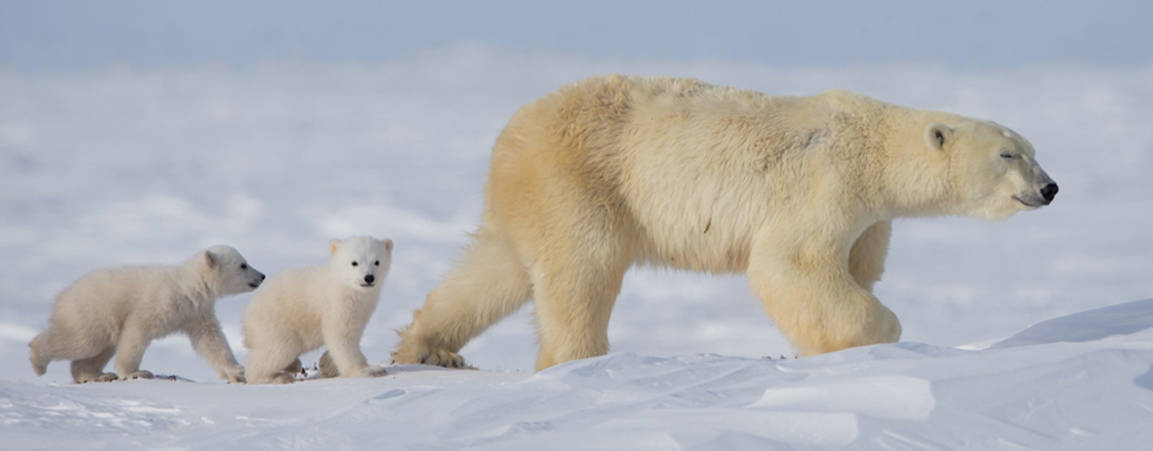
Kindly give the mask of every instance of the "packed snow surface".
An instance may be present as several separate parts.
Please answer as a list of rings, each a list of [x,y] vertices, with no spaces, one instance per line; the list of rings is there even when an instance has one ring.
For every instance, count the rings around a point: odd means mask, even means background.
[[[283,387],[159,380],[76,385],[18,381],[0,382],[0,425],[6,447],[129,447],[248,448],[529,449],[753,449],[841,446],[883,449],[1092,449],[1140,449],[1153,439],[1153,304],[1150,299],[1046,321],[985,350],[962,350],[910,342],[861,348],[806,359],[778,360],[701,354],[662,358],[626,353],[566,363],[538,373],[456,370],[424,366],[393,366],[384,378],[310,380]],[[1113,323],[1120,316],[1141,320]]]
[[[1153,301],[1132,301],[1153,296],[1153,108],[1153,67],[1104,68],[1048,66],[977,72],[914,65],[800,69],[725,62],[613,62],[458,46],[374,65],[305,64],[98,70],[75,73],[34,73],[0,69],[0,319],[0,448],[92,446],[354,448],[644,449],[854,446],[892,449],[1139,448],[1153,442]],[[393,269],[362,344],[369,359],[386,365],[396,334],[451,264],[477,221],[491,143],[515,109],[567,82],[606,72],[688,76],[774,94],[804,95],[839,86],[895,103],[992,119],[1028,137],[1061,190],[1053,205],[997,223],[954,218],[898,220],[884,278],[875,291],[904,323],[903,342],[798,360],[773,326],[742,279],[639,268],[628,275],[609,330],[613,354],[531,374],[535,351],[530,305],[469,344],[462,353],[479,371],[450,371],[418,366],[390,367],[392,375],[375,380],[312,380],[290,386],[224,385],[179,334],[153,343],[142,368],[195,381],[154,380],[71,386],[66,362],[53,363],[44,377],[33,377],[25,344],[46,325],[53,297],[84,272],[101,266],[178,261],[211,244],[231,243],[265,274],[325,261],[329,238],[367,233],[396,240]],[[217,312],[241,361],[240,313],[250,294],[220,300]]]

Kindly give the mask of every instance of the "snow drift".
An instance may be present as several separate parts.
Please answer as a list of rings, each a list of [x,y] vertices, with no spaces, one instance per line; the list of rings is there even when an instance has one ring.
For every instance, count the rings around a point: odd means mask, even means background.
[[[451,370],[422,366],[391,367],[392,374],[380,379],[306,381],[288,386],[252,386],[158,380],[86,385],[48,385],[32,382],[0,381],[0,428],[7,448],[98,446],[105,447],[249,448],[528,449],[761,449],[827,446],[884,449],[1139,449],[1153,438],[1153,298],[1067,316],[1039,324],[985,350],[961,350],[916,343],[870,346],[799,360],[753,359],[706,354],[674,357],[656,357],[625,353],[566,363],[539,373]]]

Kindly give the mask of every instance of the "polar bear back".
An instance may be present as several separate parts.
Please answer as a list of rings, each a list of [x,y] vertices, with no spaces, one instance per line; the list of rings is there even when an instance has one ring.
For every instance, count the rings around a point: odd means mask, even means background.
[[[147,265],[110,268],[96,270],[82,277],[60,294],[53,308],[53,322],[63,325],[78,326],[77,330],[98,330],[110,337],[117,337],[125,322],[131,321],[149,329],[169,332],[203,309],[205,303],[211,303],[213,299],[209,293],[198,291],[190,281],[195,279],[195,274],[189,274],[190,269],[184,266],[166,265]]]
[[[780,212],[786,212],[787,199],[775,193],[795,191],[813,182],[815,161],[824,158],[829,149],[830,123],[825,119],[835,113],[826,103],[805,98],[773,96],[710,86],[697,91],[689,102],[667,93],[640,100],[629,121],[631,132],[624,134],[621,143],[622,178],[619,190],[639,228],[646,231],[639,254],[689,270],[718,271],[744,271],[753,232]],[[768,198],[768,202],[752,202],[748,200]],[[774,148],[774,152],[764,153],[766,147]]]
[[[513,145],[498,145],[493,155],[490,201],[498,205],[510,192],[547,191],[547,187],[530,187],[532,174],[553,174],[552,179],[571,177],[572,194],[611,208],[622,229],[631,232],[632,253],[642,260],[691,270],[717,272],[744,272],[754,230],[815,203],[813,198],[837,202],[855,195],[843,192],[863,167],[847,163],[846,149],[858,150],[869,147],[871,141],[883,139],[884,130],[861,131],[861,119],[893,106],[849,92],[833,91],[806,97],[774,96],[686,79],[611,75],[591,78],[564,88],[519,110],[501,138]],[[846,139],[854,142],[853,146],[837,146]],[[518,146],[517,142],[549,145]],[[506,211],[521,208],[510,204]]]

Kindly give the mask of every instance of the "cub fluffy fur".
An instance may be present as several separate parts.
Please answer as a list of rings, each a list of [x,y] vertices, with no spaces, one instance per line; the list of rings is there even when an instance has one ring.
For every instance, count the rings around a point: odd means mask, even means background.
[[[328,265],[287,270],[271,278],[246,307],[244,318],[245,345],[250,351],[246,364],[248,383],[289,383],[293,381],[293,373],[300,370],[299,355],[324,345],[327,349],[321,360],[322,373],[327,377],[373,377],[385,374],[383,369],[370,367],[360,349],[360,341],[367,323],[377,306],[383,281],[389,270],[393,245],[391,239],[379,240],[365,236],[330,241],[330,256]]]
[[[595,77],[563,88],[520,109],[499,136],[493,150],[482,223],[459,262],[416,311],[393,357],[399,363],[464,364],[458,352],[470,339],[533,298],[540,342],[537,368],[608,352],[608,321],[625,272],[633,264],[644,263],[712,273],[743,273],[780,330],[805,356],[856,346],[897,341],[902,330],[896,316],[871,293],[881,275],[895,217],[963,214],[994,220],[1050,203],[1058,188],[1037,164],[1033,147],[1017,133],[997,124],[946,113],[899,107],[846,91],[831,91],[808,97],[778,97],[685,79],[613,76]]]
[[[57,297],[50,320],[50,327],[30,342],[30,360],[35,374],[43,375],[49,362],[56,360],[71,360],[72,379],[77,383],[135,378],[151,378],[153,373],[139,368],[144,352],[152,340],[177,332],[184,332],[190,338],[193,348],[217,370],[221,377],[231,382],[243,382],[243,370],[234,357],[215,315],[215,302],[219,297],[251,291],[264,280],[264,275],[249,265],[233,247],[218,245],[202,251],[181,265],[128,266],[97,270],[82,277],[67,288]],[[102,368],[116,355],[115,373],[105,373]]]

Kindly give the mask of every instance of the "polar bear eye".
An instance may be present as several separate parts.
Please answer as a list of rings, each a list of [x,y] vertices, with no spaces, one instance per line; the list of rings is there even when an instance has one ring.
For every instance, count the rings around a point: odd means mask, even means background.
[[[242,270],[244,270],[248,269],[248,265],[246,263],[242,263],[240,266],[241,271]]]
[[[353,261],[352,260],[351,265],[355,267],[356,266],[358,266],[358,262],[357,261]]]
[[[380,266],[380,262],[381,261],[377,260],[373,262],[375,266]]]
[[[1008,151],[1003,151],[1000,153],[1000,157],[1006,159],[1014,159],[1018,157],[1012,153]]]

